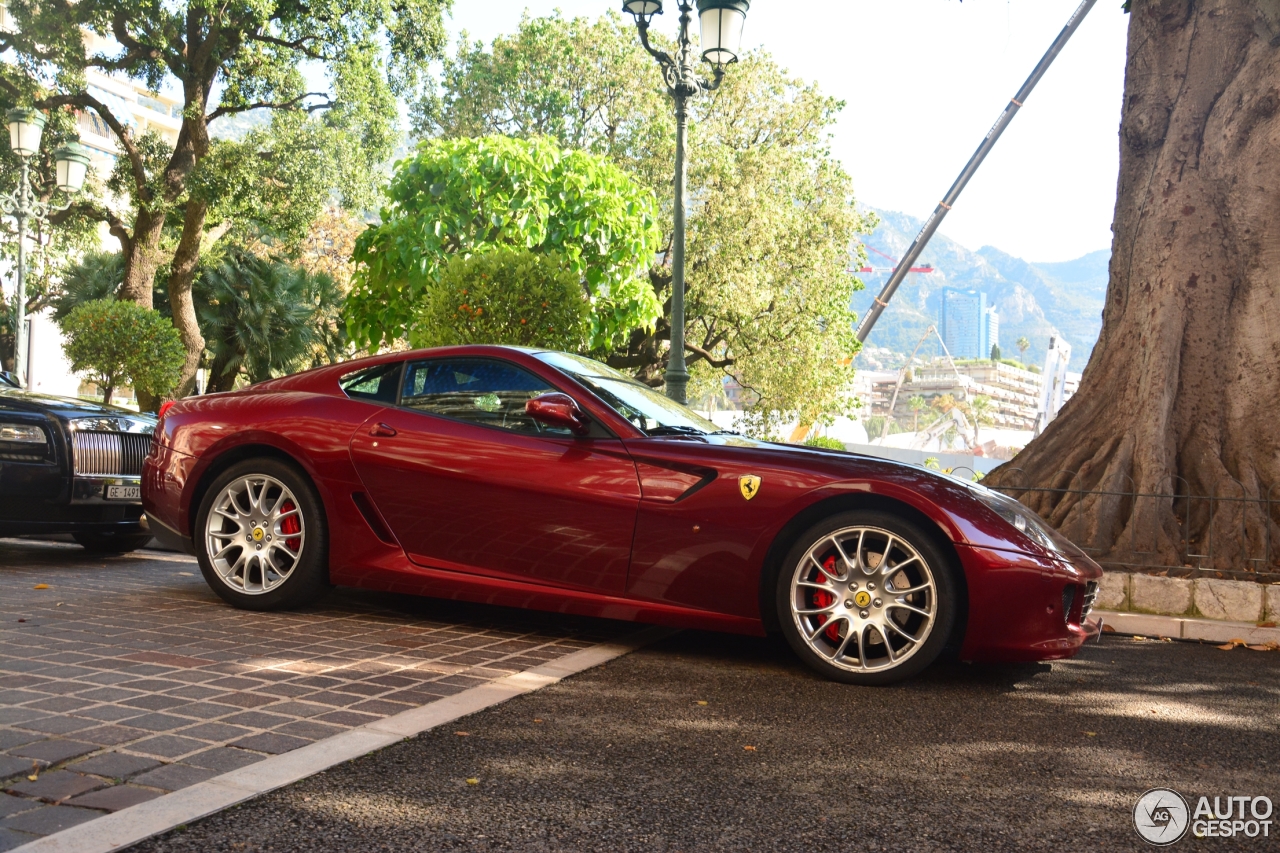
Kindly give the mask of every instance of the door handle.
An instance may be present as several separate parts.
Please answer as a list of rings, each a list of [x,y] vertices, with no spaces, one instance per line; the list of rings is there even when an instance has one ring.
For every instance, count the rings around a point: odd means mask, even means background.
[[[397,435],[397,431],[384,423],[380,423],[371,428],[369,433],[371,436],[386,437],[392,437]]]

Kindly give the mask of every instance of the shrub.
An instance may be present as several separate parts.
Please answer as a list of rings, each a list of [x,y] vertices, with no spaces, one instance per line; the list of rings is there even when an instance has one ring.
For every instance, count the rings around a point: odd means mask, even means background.
[[[844,443],[836,439],[826,436],[813,436],[804,442],[805,446],[836,450],[842,451],[846,450]]]
[[[84,375],[103,389],[105,403],[110,403],[114,389],[127,381],[136,391],[159,396],[171,391],[178,381],[187,354],[177,331],[159,312],[133,303],[106,299],[86,302],[72,310],[60,323],[66,339],[64,350],[73,370]]]
[[[409,336],[414,346],[438,346],[460,344],[503,344],[573,350],[585,348],[590,333],[589,320],[590,304],[579,276],[568,270],[558,256],[522,250],[497,250],[465,258],[456,257],[447,264],[437,285],[433,286]]]

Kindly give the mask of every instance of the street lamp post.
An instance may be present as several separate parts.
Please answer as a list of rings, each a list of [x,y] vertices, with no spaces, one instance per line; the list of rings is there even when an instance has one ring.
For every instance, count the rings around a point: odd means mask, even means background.
[[[665,379],[666,395],[680,404],[685,404],[688,379],[684,350],[685,317],[684,304],[685,288],[686,180],[687,107],[689,99],[702,92],[715,90],[722,83],[726,66],[737,61],[743,26],[751,0],[696,0],[700,20],[702,59],[712,65],[713,79],[709,82],[699,78],[692,55],[692,45],[689,30],[694,4],[691,0],[677,0],[680,16],[680,28],[675,56],[656,49],[649,42],[648,29],[653,16],[663,12],[663,0],[624,0],[623,9],[634,17],[643,46],[659,62],[668,91],[674,102],[676,123],[676,142],[674,232],[672,250],[672,285],[670,350]]]
[[[26,361],[25,272],[25,241],[27,220],[46,222],[49,214],[62,210],[36,198],[30,182],[29,160],[37,154],[46,118],[35,110],[18,108],[9,110],[6,117],[9,125],[11,150],[20,158],[19,185],[11,194],[0,194],[0,211],[15,219],[17,227],[17,249],[14,324],[15,340],[15,374],[24,386],[29,386]],[[67,194],[75,194],[82,188],[89,163],[88,151],[76,141],[55,150],[57,188]]]

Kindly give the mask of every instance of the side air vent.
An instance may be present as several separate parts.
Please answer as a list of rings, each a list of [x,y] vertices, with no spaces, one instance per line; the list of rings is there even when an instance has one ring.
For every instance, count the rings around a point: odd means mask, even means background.
[[[379,514],[363,492],[352,492],[352,498],[353,502],[370,528],[378,538],[386,544],[395,545],[396,541]]]

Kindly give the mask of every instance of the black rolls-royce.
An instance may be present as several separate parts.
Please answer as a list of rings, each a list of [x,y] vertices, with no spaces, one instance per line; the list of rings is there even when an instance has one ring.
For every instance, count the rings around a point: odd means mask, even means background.
[[[67,533],[88,550],[121,554],[141,547],[152,538],[141,506],[140,479],[142,463],[148,452],[156,420],[125,409],[25,391],[8,375],[0,372],[0,536]]]

